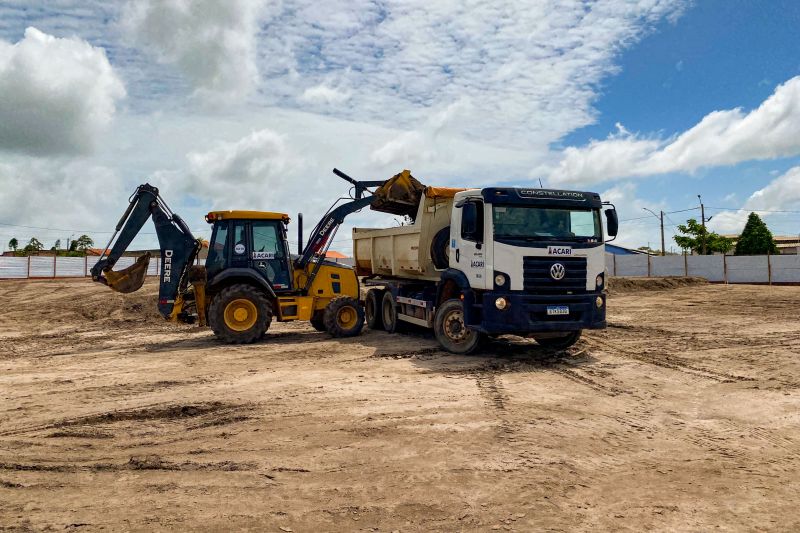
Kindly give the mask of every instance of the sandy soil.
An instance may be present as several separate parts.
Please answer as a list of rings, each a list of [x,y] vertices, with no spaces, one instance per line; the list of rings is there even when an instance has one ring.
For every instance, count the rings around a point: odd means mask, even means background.
[[[304,324],[274,324],[265,342],[240,348],[219,344],[207,330],[164,323],[155,315],[154,285],[124,297],[88,281],[0,282],[0,530],[228,530],[287,531],[688,530],[800,530],[800,392],[799,287],[729,286],[665,284],[652,291],[624,283],[612,292],[609,330],[590,334],[566,355],[543,351],[531,341],[503,339],[490,344],[481,356],[455,357],[442,352],[427,334],[395,335],[368,331],[358,338],[336,341]]]

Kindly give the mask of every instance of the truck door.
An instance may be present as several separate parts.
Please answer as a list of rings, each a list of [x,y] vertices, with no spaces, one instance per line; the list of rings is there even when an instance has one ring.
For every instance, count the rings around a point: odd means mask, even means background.
[[[250,223],[252,228],[252,245],[250,257],[252,262],[252,267],[260,271],[270,282],[275,290],[286,290],[291,288],[291,277],[290,264],[286,240],[284,236],[284,230],[280,221],[276,220],[255,220]]]
[[[460,215],[458,222],[451,225],[451,242],[450,267],[462,271],[466,276],[472,288],[486,288],[486,282],[484,231],[484,205],[481,199],[469,199],[458,209]]]

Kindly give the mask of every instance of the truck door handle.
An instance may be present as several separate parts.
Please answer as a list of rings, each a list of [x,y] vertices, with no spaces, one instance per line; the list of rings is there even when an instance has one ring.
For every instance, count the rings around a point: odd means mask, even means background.
[[[456,262],[459,262],[460,254],[460,249],[456,249]]]

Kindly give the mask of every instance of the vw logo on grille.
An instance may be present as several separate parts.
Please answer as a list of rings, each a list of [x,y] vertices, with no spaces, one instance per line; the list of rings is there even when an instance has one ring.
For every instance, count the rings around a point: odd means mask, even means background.
[[[560,263],[554,263],[550,269],[550,273],[551,277],[555,280],[560,280],[564,278],[566,271],[564,265]]]

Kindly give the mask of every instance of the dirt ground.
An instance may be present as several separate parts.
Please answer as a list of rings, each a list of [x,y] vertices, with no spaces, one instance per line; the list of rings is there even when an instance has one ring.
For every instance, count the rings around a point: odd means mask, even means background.
[[[368,331],[354,339],[333,340],[304,323],[273,324],[265,342],[236,348],[218,343],[208,330],[165,323],[155,313],[155,285],[124,297],[86,280],[0,283],[0,530],[190,530],[316,531],[669,530],[800,531],[800,366],[799,287],[729,286],[688,283],[618,284],[612,292],[608,331],[590,333],[565,355],[546,351],[524,339],[501,339],[490,344],[480,356],[459,357],[446,354],[423,332],[400,336]]]

